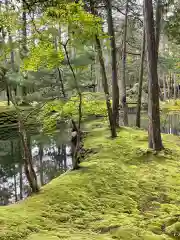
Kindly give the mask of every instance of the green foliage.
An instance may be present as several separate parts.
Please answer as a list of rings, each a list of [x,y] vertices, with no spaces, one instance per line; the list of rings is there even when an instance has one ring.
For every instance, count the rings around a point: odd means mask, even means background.
[[[167,33],[170,38],[174,40],[179,44],[180,44],[180,39],[179,35],[180,27],[180,9],[178,6],[174,9],[176,10],[172,13],[174,14],[170,16],[167,23],[166,28]]]
[[[56,52],[54,47],[53,44],[45,41],[40,41],[37,46],[32,47],[30,55],[24,61],[24,66],[23,68],[28,71],[36,71],[40,68],[55,69],[53,68],[59,67],[61,63],[64,58],[62,51],[60,51]]]
[[[117,138],[112,141],[109,137],[109,131],[103,120],[86,123],[84,130],[90,132],[85,141],[85,147],[89,149],[96,150],[97,153],[88,157],[85,162],[81,163],[81,169],[63,175],[41,189],[40,194],[35,195],[20,203],[9,207],[1,207],[0,210],[0,240],[7,240],[11,239],[16,240],[24,239],[31,240],[39,240],[46,239],[53,240],[58,239],[75,240],[79,239],[88,240],[110,240],[114,239],[125,240],[167,240],[178,239],[177,234],[179,231],[179,198],[180,182],[178,170],[180,166],[179,159],[180,150],[178,137],[167,135],[163,135],[163,140],[166,148],[172,147],[172,152],[165,151],[157,155],[154,155],[146,149],[147,143],[147,135],[144,131],[134,130],[127,128],[122,128],[119,133]],[[141,150],[142,154],[138,155]]]
[[[71,120],[71,119],[78,120],[78,116],[79,98],[76,96],[72,96],[67,102],[59,101],[53,101],[48,103],[44,106],[43,110],[40,114],[40,122],[44,122],[44,130],[50,132],[50,133],[54,131],[55,131],[56,127],[58,121]],[[107,112],[106,111],[106,106],[105,101],[103,95],[102,95],[98,93],[83,93],[82,102],[82,119],[84,120],[92,116],[106,116]]]

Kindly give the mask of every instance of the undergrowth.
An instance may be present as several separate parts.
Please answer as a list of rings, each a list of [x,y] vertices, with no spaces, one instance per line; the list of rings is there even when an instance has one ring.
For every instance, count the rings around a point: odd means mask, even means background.
[[[106,127],[105,122],[100,122],[95,121],[86,123],[85,128],[89,133],[85,141],[85,147],[89,149],[96,149],[95,154],[91,155],[81,163],[81,168],[77,171],[70,172],[57,178],[44,187],[39,194],[17,204],[0,208],[0,240],[17,240],[21,239],[34,240],[56,240],[60,239],[79,240],[109,240],[113,239],[128,240],[161,240],[180,239],[180,163],[179,159],[180,153],[180,138],[168,135],[163,135],[163,140],[166,150],[158,154],[156,154],[146,149],[147,145],[147,136],[146,132],[128,128],[123,128],[119,130],[118,137],[112,141],[109,137],[109,131]]]

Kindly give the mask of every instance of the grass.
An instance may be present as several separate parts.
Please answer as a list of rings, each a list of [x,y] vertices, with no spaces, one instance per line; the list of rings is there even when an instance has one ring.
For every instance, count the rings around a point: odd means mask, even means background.
[[[169,135],[163,135],[163,140],[166,150],[156,155],[146,149],[147,145],[147,136],[146,132],[128,128],[123,128],[120,130],[117,138],[112,141],[109,137],[109,132],[104,122],[95,121],[87,123],[85,127],[87,131],[91,131],[88,135],[85,142],[86,148],[90,148],[96,150],[94,154],[88,157],[81,165],[81,169],[77,171],[67,173],[54,180],[44,187],[38,195],[29,198],[17,204],[0,208],[0,240],[18,240],[22,239],[31,240],[57,240],[61,239],[72,240],[109,240],[113,239],[126,240],[161,240],[180,239],[180,139],[177,137]]]

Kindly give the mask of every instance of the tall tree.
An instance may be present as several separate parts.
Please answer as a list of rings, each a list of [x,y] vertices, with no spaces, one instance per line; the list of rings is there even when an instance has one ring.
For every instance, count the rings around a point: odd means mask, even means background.
[[[141,62],[139,76],[138,94],[137,104],[136,121],[136,126],[140,128],[140,120],[141,108],[142,100],[141,102],[142,96],[142,90],[143,80],[144,66],[145,50],[145,29],[144,27],[143,32],[142,44],[141,53]]]
[[[117,136],[115,122],[113,116],[112,108],[111,107],[110,96],[108,82],[105,66],[103,55],[103,53],[100,40],[98,35],[96,33],[95,38],[96,48],[97,50],[99,61],[101,67],[102,75],[102,83],[104,91],[106,103],[108,115],[109,122],[111,130],[111,137],[114,138]],[[93,15],[97,16],[97,13],[94,6],[94,0],[90,0],[90,4],[91,12]]]
[[[117,66],[116,49],[116,45],[114,29],[112,14],[112,0],[106,0],[107,19],[108,27],[108,33],[110,37],[111,52],[112,64],[112,105],[114,122],[115,122],[118,127],[119,125],[119,90],[117,72]]]
[[[127,36],[128,20],[129,2],[129,0],[126,0],[125,17],[124,24],[124,28],[123,45],[123,52],[122,59],[123,73],[121,81],[121,103],[123,110],[123,122],[125,126],[128,125],[128,114],[127,110],[126,93],[126,60],[127,52],[126,54],[127,42]]]
[[[153,13],[153,9],[152,0],[144,0],[144,19],[146,35],[147,46],[148,68],[148,91],[149,95],[148,104],[149,128],[149,147],[154,149],[155,150],[162,150],[163,148],[161,136],[160,123],[159,101],[159,89],[158,84],[157,63],[156,45],[155,36],[155,27]]]

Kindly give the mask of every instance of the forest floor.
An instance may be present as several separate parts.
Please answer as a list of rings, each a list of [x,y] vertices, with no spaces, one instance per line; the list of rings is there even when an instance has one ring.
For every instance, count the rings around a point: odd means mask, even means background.
[[[50,182],[48,185],[44,186],[39,194],[31,197],[17,204],[5,207],[0,207],[0,240],[17,240],[21,239],[28,240],[56,240],[60,239],[75,240],[108,240],[112,239],[129,240],[161,240],[180,239],[180,138],[170,135],[163,135],[163,139],[165,150],[158,154],[152,152],[147,150],[147,144],[148,138],[146,132],[128,128],[120,128],[117,139],[111,140],[109,137],[109,131],[106,127],[106,123],[102,121],[93,121],[86,124],[86,130],[91,132],[87,135],[85,142],[85,147],[93,150],[93,154],[86,157],[79,170],[67,173]]]

